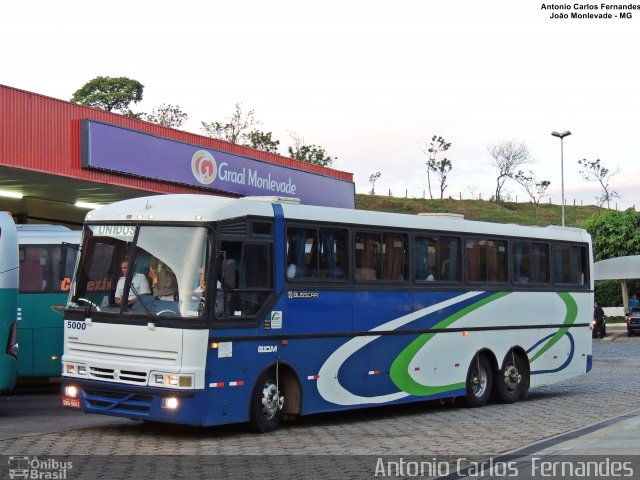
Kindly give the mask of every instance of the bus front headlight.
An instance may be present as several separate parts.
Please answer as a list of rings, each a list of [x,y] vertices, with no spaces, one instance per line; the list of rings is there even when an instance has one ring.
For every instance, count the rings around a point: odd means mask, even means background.
[[[180,374],[160,372],[152,372],[150,376],[151,382],[151,386],[155,386],[173,388],[193,388],[194,383],[192,374]]]

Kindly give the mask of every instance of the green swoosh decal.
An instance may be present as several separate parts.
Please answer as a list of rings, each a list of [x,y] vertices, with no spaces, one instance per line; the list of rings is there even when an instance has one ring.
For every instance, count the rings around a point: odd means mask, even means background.
[[[465,388],[465,382],[451,384],[438,386],[430,386],[421,384],[415,381],[408,373],[410,363],[419,350],[435,335],[433,332],[420,335],[399,354],[391,365],[390,376],[395,385],[401,390],[416,396],[428,396]],[[472,304],[456,312],[435,325],[434,328],[446,328],[467,314],[485,305],[509,294],[509,292],[499,292]]]
[[[542,355],[561,339],[575,321],[577,317],[578,310],[576,302],[568,292],[559,292],[558,294],[565,304],[567,311],[563,325],[549,340],[530,360],[530,364],[532,363]]]

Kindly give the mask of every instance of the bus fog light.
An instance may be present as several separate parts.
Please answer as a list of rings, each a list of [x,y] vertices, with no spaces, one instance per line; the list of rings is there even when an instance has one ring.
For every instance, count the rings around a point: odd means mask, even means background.
[[[177,409],[179,404],[178,398],[174,397],[167,397],[169,398],[164,398],[162,401],[162,407],[165,408],[173,410]]]
[[[76,371],[75,366],[76,365],[71,364],[67,364],[66,367],[66,373],[69,374],[75,374]]]
[[[166,377],[168,385],[177,386],[179,377],[178,375],[167,375]]]
[[[77,387],[73,386],[74,385],[70,385],[65,387],[65,396],[75,398],[79,397],[78,396],[78,391]]]

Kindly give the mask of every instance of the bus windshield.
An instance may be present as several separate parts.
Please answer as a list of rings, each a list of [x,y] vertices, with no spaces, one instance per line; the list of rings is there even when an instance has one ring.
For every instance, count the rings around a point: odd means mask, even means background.
[[[89,225],[85,229],[84,246],[68,308],[92,308],[97,311],[135,315],[152,315],[176,317],[198,317],[204,306],[208,252],[208,231],[204,227],[184,226]]]

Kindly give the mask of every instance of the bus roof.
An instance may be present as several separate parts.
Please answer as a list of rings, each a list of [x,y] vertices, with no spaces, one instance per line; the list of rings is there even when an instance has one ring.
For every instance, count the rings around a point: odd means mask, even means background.
[[[355,225],[370,226],[384,226],[420,230],[440,230],[452,232],[487,234],[573,241],[589,241],[589,235],[585,230],[577,228],[554,226],[543,227],[473,221],[449,216],[442,217],[404,214],[297,204],[288,198],[282,199],[275,197],[246,197],[238,199],[205,195],[178,194],[143,197],[116,202],[88,212],[86,222],[133,222],[137,221],[168,222],[208,222],[232,219],[247,216],[274,217],[272,203],[279,203],[286,219],[310,221],[325,221]]]
[[[55,244],[68,243],[79,244],[82,232],[78,230],[75,231],[61,225],[37,224],[17,224],[17,230],[18,242],[21,244]]]

